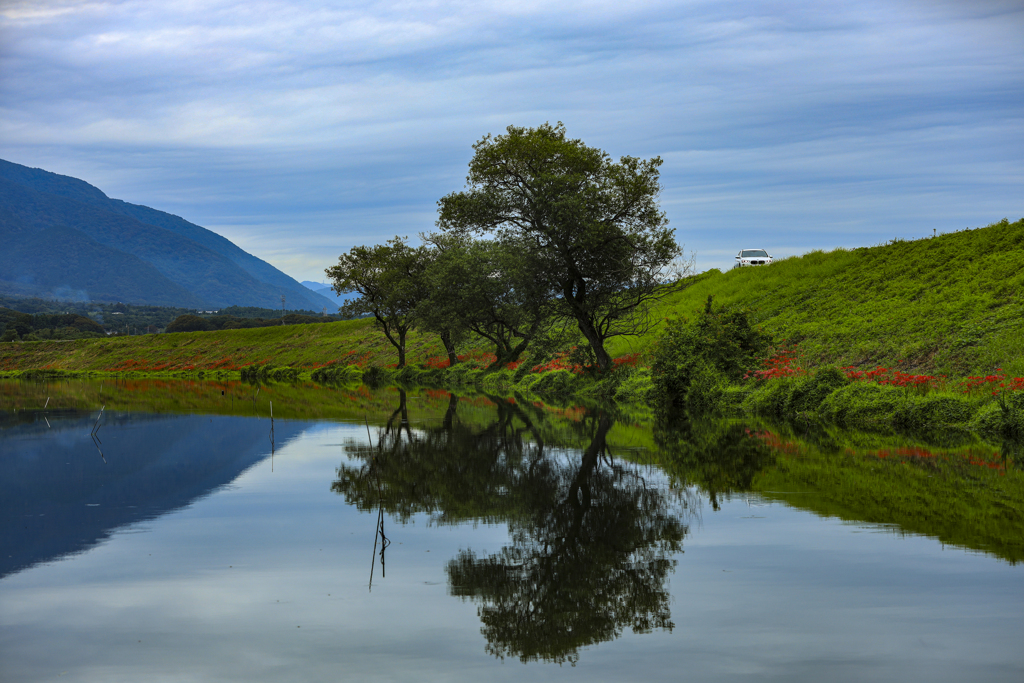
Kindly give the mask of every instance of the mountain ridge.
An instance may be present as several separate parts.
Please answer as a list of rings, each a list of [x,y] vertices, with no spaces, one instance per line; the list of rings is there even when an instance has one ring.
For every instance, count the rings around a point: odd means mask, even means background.
[[[0,290],[19,295],[60,298],[60,292],[77,292],[80,296],[100,300],[127,300],[138,303],[206,308],[234,305],[266,307],[279,307],[281,295],[285,295],[291,307],[315,310],[337,306],[330,299],[313,292],[273,266],[248,253],[220,235],[177,216],[148,207],[111,198],[83,180],[0,160],[0,236],[8,247],[0,257]],[[39,236],[48,231],[53,240],[44,240]]]

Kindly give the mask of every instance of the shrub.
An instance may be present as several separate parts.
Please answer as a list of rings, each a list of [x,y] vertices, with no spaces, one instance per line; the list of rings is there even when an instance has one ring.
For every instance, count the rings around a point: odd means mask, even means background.
[[[738,380],[752,368],[771,346],[771,338],[751,324],[749,310],[739,308],[713,308],[710,295],[705,307],[692,324],[684,320],[671,321],[655,348],[652,372],[655,399],[665,407],[686,405],[690,384],[697,380],[705,383],[705,387],[699,390],[700,397],[693,400],[702,404],[707,397],[703,394],[712,375],[728,380]]]
[[[913,427],[927,425],[953,425],[966,423],[971,418],[974,407],[970,401],[959,396],[936,394],[932,393],[925,396],[908,398],[902,405],[897,408],[893,416],[893,421],[897,426],[906,427]]]
[[[508,391],[514,383],[514,370],[506,368],[498,371],[488,373],[481,379],[481,388],[486,392],[496,394],[502,394]]]
[[[649,401],[654,387],[650,369],[645,368],[634,371],[624,380],[617,387],[614,392],[613,397],[616,401],[632,403]]]
[[[361,371],[353,366],[343,366],[336,365],[318,368],[311,373],[311,379],[315,382],[326,384],[348,384],[360,381],[361,377]]]
[[[572,394],[578,382],[578,377],[572,371],[562,369],[544,373],[540,375],[540,379],[533,384],[532,391],[539,396],[547,396],[563,398]]]
[[[692,414],[703,414],[713,412],[721,407],[721,402],[724,389],[728,382],[718,368],[707,359],[694,365],[685,399],[685,407]]]
[[[372,366],[363,373],[362,378],[363,383],[372,388],[384,386],[392,383],[396,373],[388,369],[375,366]]]
[[[842,423],[851,422],[890,421],[896,411],[907,399],[906,394],[902,389],[886,385],[851,383],[830,393],[821,404],[818,411],[820,416]]]
[[[819,370],[813,375],[800,378],[791,383],[792,390],[788,399],[786,409],[788,413],[809,412],[816,411],[826,397],[836,390],[847,385],[849,381],[844,373],[840,369],[833,367],[827,367]]]

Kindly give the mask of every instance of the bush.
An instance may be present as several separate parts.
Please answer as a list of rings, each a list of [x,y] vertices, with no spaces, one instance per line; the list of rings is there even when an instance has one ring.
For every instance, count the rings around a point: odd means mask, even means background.
[[[828,367],[818,370],[813,376],[803,376],[790,384],[792,389],[785,410],[789,413],[807,413],[816,411],[823,401],[834,391],[848,384],[849,380],[841,370],[835,367]]]
[[[967,423],[972,416],[974,406],[971,401],[960,396],[931,393],[920,397],[911,397],[895,410],[893,421],[895,425],[903,427],[913,427],[927,425],[957,425]]]
[[[832,392],[821,404],[818,411],[819,416],[841,423],[852,422],[890,421],[907,398],[905,391],[897,387],[863,383],[851,383]]]
[[[721,407],[724,388],[728,383],[724,376],[713,363],[706,360],[695,365],[692,372],[689,386],[686,393],[685,402],[685,408],[692,414],[704,414],[716,411]]]
[[[654,388],[650,369],[644,368],[633,371],[625,380],[623,380],[614,391],[613,398],[617,401],[631,403],[645,402],[650,399]]]
[[[362,376],[363,383],[372,388],[375,388],[388,385],[393,383],[396,374],[394,371],[384,368],[373,366],[365,371]]]
[[[654,350],[652,369],[655,400],[664,407],[681,407],[690,402],[687,398],[691,383],[698,380],[707,384],[712,374],[726,381],[739,379],[753,368],[771,346],[771,338],[750,323],[750,311],[739,308],[713,308],[710,296],[704,309],[692,324],[683,319],[670,322]],[[707,399],[702,388],[694,400],[701,404]]]
[[[779,378],[762,381],[743,401],[743,407],[758,413],[779,416],[788,416],[798,413],[815,413],[827,397],[837,390],[847,385],[849,381],[840,369],[826,366],[813,375]]]
[[[508,368],[485,374],[481,381],[481,388],[486,392],[494,394],[502,394],[507,392],[514,384],[514,371],[510,370]]]
[[[575,374],[568,370],[556,370],[540,374],[540,379],[533,384],[532,388],[532,392],[541,397],[547,396],[559,398],[564,398],[572,394],[578,382],[578,378]]]
[[[541,380],[542,375],[538,373],[531,373],[533,374],[528,374],[521,378],[515,385],[515,390],[522,393],[533,393],[533,387]]]
[[[350,366],[334,365],[335,366],[322,367],[315,370],[311,373],[311,379],[315,382],[323,384],[349,384],[361,381],[361,371],[354,366]]]

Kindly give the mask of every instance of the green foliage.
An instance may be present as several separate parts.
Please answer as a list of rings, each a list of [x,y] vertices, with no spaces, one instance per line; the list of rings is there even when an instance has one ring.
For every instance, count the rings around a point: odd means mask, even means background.
[[[363,372],[354,366],[333,365],[314,369],[310,376],[311,380],[318,383],[332,385],[349,385],[361,383]]]
[[[580,381],[578,376],[567,370],[555,370],[538,375],[539,379],[532,383],[531,392],[538,396],[564,399],[572,395],[579,385]]]
[[[302,370],[298,368],[288,367],[275,367],[269,364],[255,365],[244,368],[240,371],[241,380],[253,384],[260,384],[270,382],[294,382],[298,380]],[[201,377],[204,372],[199,372]]]
[[[417,308],[426,295],[425,273],[429,260],[426,248],[410,248],[401,237],[396,237],[383,245],[354,247],[346,254],[339,256],[339,264],[325,270],[326,274],[334,283],[333,290],[339,294],[354,292],[359,294],[358,298],[346,302],[340,311],[343,317],[352,318],[370,314],[398,353],[398,369],[406,366],[406,339],[409,331],[417,322]]]
[[[366,370],[362,376],[362,382],[372,388],[376,388],[393,384],[397,376],[395,371],[388,369],[374,366]]]
[[[652,370],[655,398],[665,407],[701,406],[710,407],[709,401],[722,395],[716,387],[729,380],[737,380],[750,370],[771,345],[770,337],[752,324],[750,311],[739,308],[714,308],[710,296],[703,310],[692,324],[683,319],[670,322],[655,349]],[[688,397],[692,387],[696,393],[692,400]]]
[[[651,371],[646,368],[639,368],[629,373],[627,377],[619,383],[613,394],[613,398],[617,401],[625,403],[644,403],[648,401],[654,389]]]
[[[427,329],[461,338],[471,332],[494,345],[495,360],[491,367],[495,370],[517,360],[533,340],[552,324],[555,298],[541,277],[536,276],[542,266],[531,254],[523,240],[509,237],[491,241],[474,241],[460,235],[434,235],[429,238],[435,247],[426,273],[427,293],[417,309],[417,317]]]
[[[568,138],[562,123],[531,128],[509,126],[504,135],[487,135],[475,144],[467,181],[471,189],[446,195],[439,202],[439,225],[444,231],[490,233],[522,245],[541,267],[536,273],[538,283],[558,296],[567,316],[574,320],[594,351],[600,369],[609,369],[612,361],[604,346],[609,337],[641,334],[646,330],[648,305],[671,291],[662,285],[663,271],[680,252],[658,203],[660,157],[645,161],[627,156],[614,163],[605,152]]]
[[[212,324],[207,320],[199,317],[193,314],[187,314],[178,317],[167,326],[166,332],[170,333],[179,332],[185,332],[208,331],[214,329]]]
[[[973,416],[977,402],[960,395],[931,393],[923,396],[908,395],[905,401],[895,412],[891,418],[894,425],[904,427],[916,427],[932,425],[960,425],[968,423]]]
[[[52,313],[38,313],[34,315],[0,306],[0,330],[3,334],[2,341],[56,339],[75,339],[99,337],[105,336],[104,329],[90,318],[72,312]]]
[[[782,417],[805,413],[815,413],[828,396],[849,383],[844,373],[836,367],[825,367],[810,375],[774,379],[762,381],[745,396],[742,405],[752,412]]]

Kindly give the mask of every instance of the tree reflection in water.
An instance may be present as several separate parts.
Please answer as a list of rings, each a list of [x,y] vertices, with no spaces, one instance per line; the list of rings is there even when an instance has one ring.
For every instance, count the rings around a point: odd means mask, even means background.
[[[415,432],[390,422],[378,431],[377,446],[351,442],[345,448],[355,464],[342,464],[332,488],[362,510],[383,509],[400,520],[425,511],[439,525],[475,520],[509,524],[511,542],[498,553],[482,557],[467,548],[446,566],[451,594],[477,603],[489,652],[499,657],[576,663],[580,648],[616,638],[627,628],[637,632],[672,628],[666,577],[676,564],[670,555],[681,550],[687,512],[686,496],[646,480],[642,467],[612,458],[605,440],[614,420],[606,413],[591,414],[573,427],[588,444],[582,451],[553,446],[534,425],[545,417],[499,401],[491,423],[471,425],[457,419],[457,398],[452,397],[444,420],[437,426]]]

